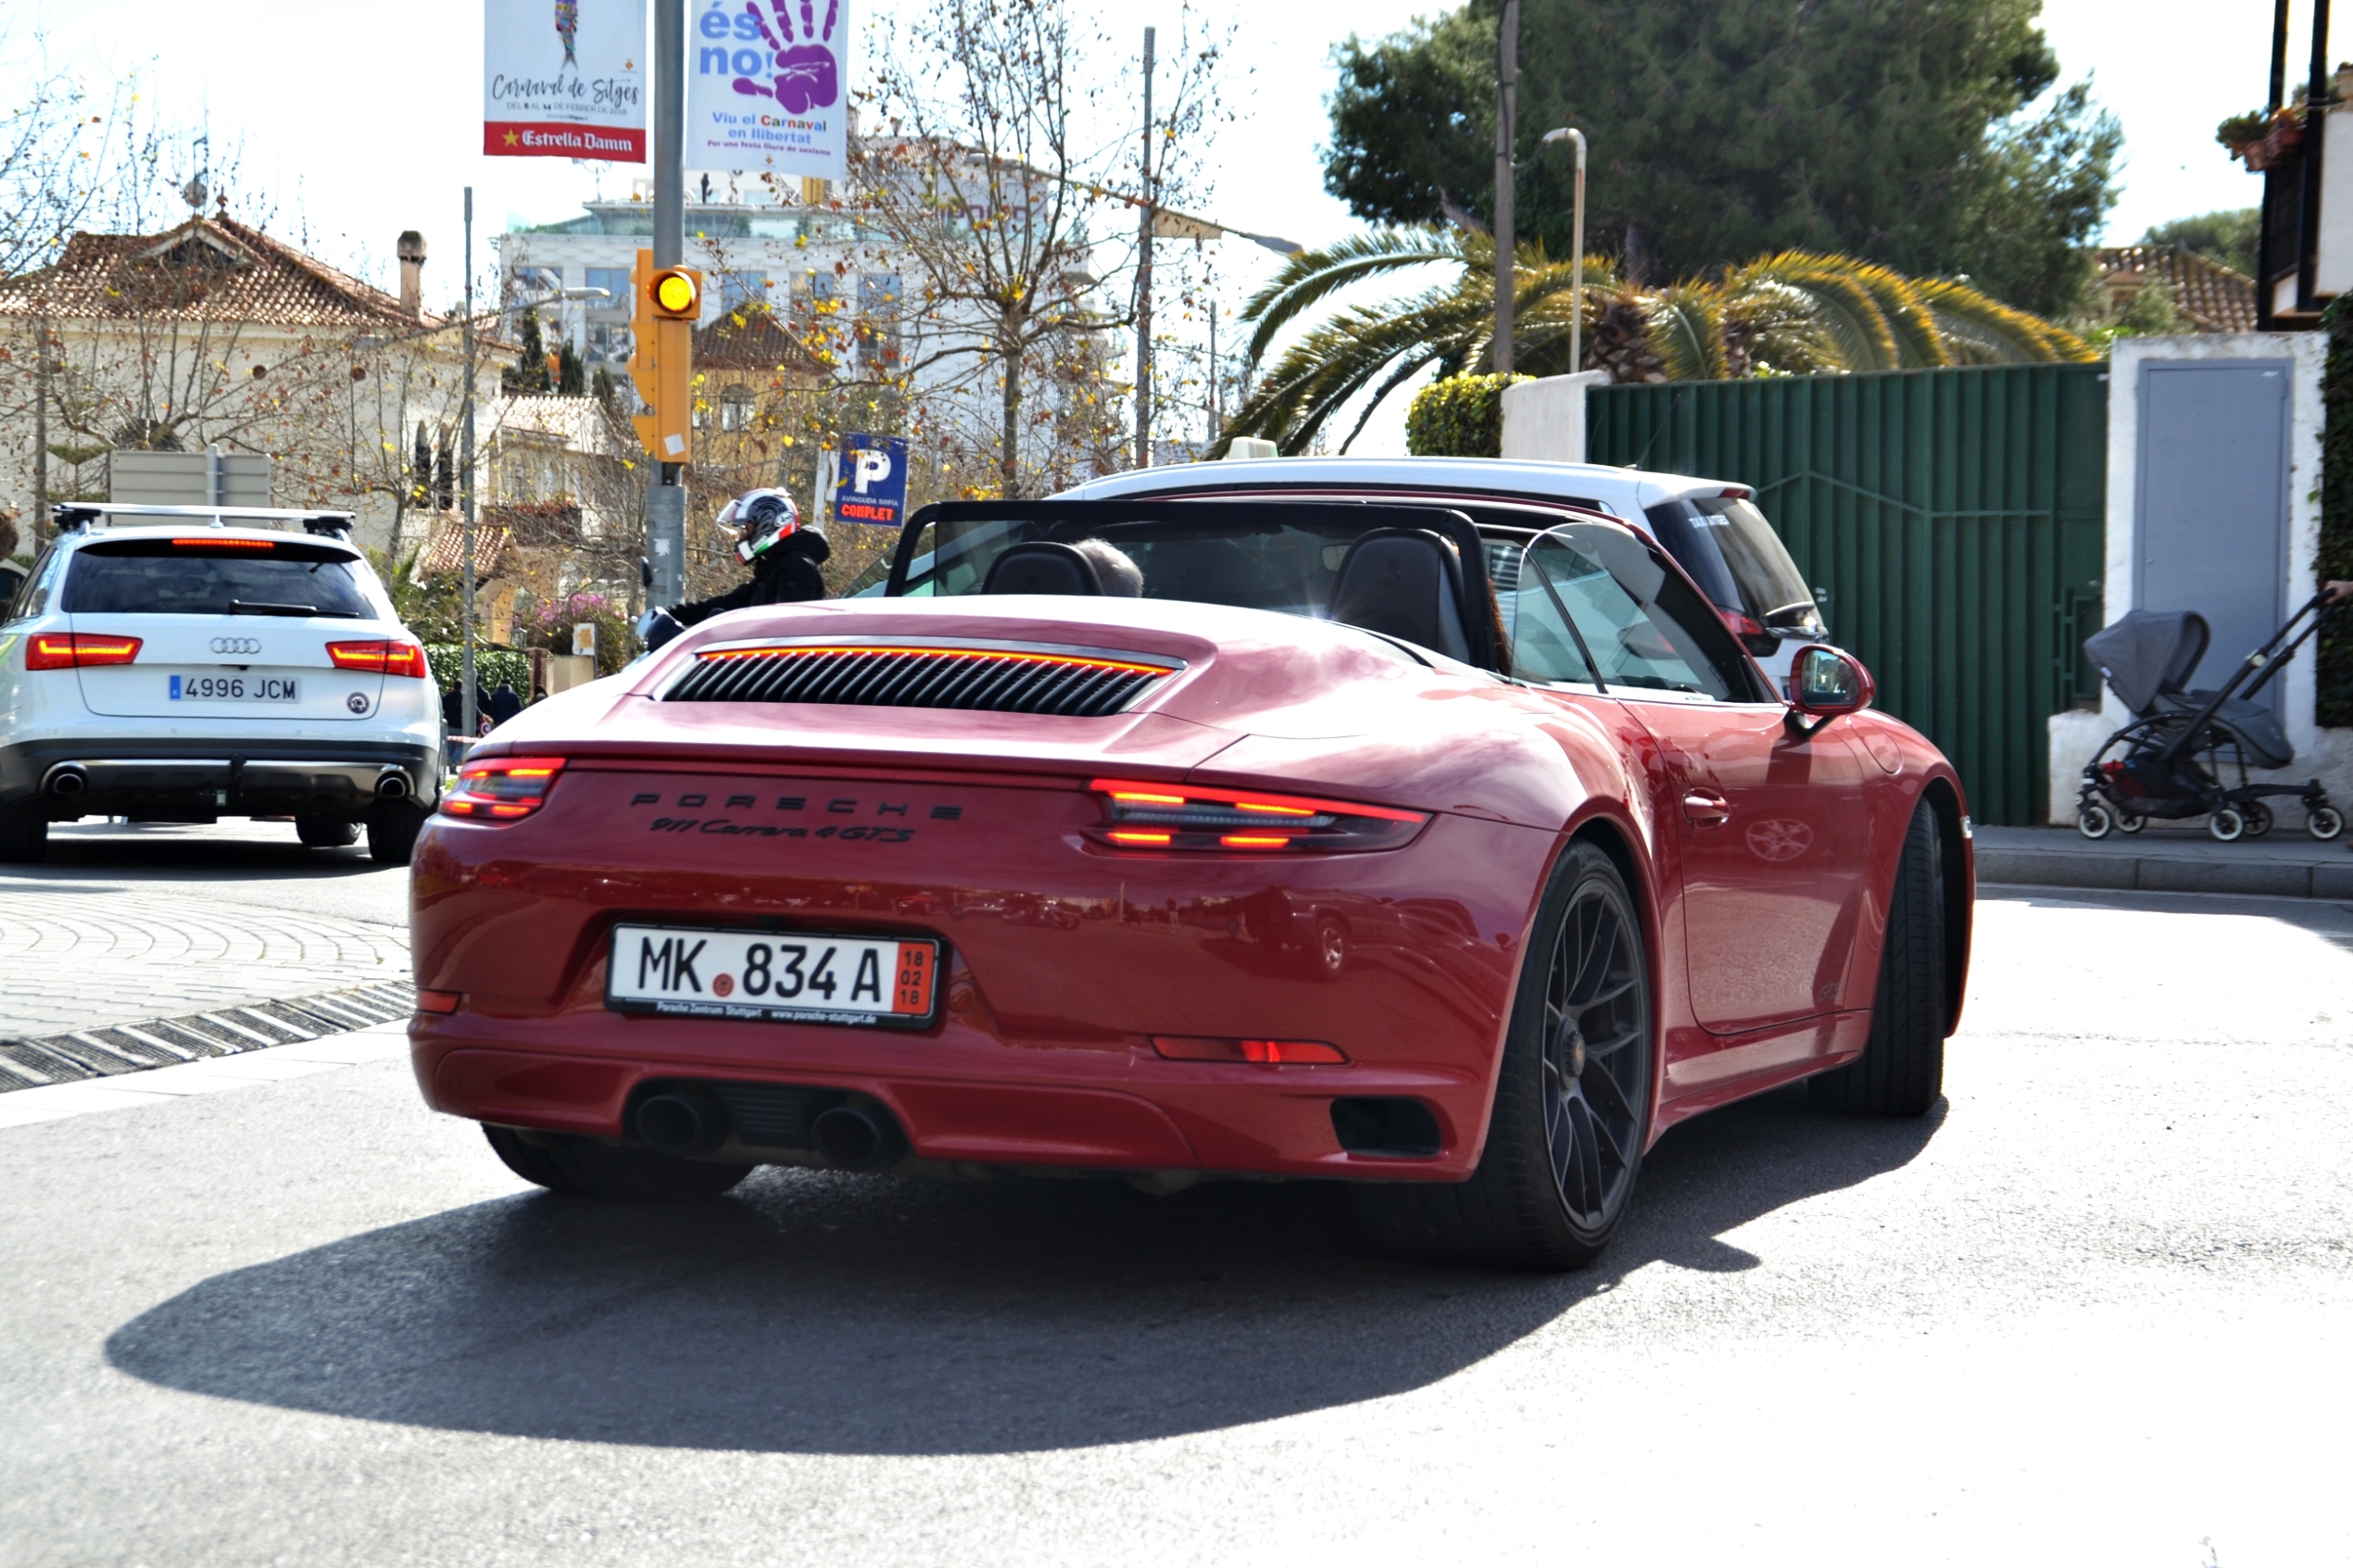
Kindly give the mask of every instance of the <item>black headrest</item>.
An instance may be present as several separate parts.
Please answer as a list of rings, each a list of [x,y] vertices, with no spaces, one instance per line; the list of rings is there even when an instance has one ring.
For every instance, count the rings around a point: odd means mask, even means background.
[[[1363,533],[1352,545],[1339,570],[1327,613],[1331,620],[1403,639],[1467,662],[1470,653],[1461,608],[1463,595],[1461,563],[1441,534],[1423,530],[1382,529]]]
[[[1101,596],[1104,591],[1093,565],[1085,556],[1069,545],[1039,541],[1018,544],[1007,549],[993,562],[983,584],[982,592],[991,594]]]

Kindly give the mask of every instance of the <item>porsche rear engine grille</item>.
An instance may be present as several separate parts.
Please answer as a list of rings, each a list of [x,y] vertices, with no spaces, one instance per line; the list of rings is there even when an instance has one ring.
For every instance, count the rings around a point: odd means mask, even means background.
[[[707,649],[662,698],[668,701],[802,703],[941,709],[1097,717],[1121,713],[1182,664],[1135,655],[1000,646],[835,644]]]

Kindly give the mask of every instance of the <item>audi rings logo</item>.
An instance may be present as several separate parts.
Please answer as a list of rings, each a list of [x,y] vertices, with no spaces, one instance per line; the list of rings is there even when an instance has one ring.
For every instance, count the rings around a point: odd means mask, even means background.
[[[262,649],[258,639],[249,638],[220,637],[212,639],[209,646],[213,653],[222,655],[241,654],[245,655],[258,654]]]

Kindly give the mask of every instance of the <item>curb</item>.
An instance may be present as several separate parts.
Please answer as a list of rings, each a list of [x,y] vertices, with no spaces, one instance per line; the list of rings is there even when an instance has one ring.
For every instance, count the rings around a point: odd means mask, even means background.
[[[2353,855],[2341,865],[2320,865],[2275,860],[2222,861],[2205,858],[2076,853],[1980,847],[1975,855],[1977,879],[1981,884],[2095,888],[2108,890],[2214,894],[2353,900]]]
[[[414,987],[404,982],[384,982],[281,1000],[263,1001],[173,1018],[96,1027],[33,1038],[0,1038],[0,1094],[118,1076],[304,1042],[405,1021],[414,1009]]]

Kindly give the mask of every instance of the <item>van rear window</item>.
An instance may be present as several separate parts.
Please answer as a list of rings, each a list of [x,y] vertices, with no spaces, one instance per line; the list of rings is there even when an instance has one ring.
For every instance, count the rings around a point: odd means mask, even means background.
[[[140,614],[316,616],[344,619],[373,619],[380,613],[369,599],[357,559],[344,549],[293,539],[260,546],[225,540],[189,545],[167,539],[102,541],[76,552],[64,584],[62,609],[69,614]]]

